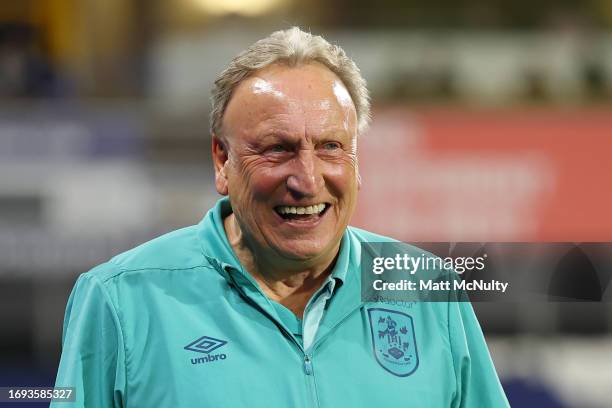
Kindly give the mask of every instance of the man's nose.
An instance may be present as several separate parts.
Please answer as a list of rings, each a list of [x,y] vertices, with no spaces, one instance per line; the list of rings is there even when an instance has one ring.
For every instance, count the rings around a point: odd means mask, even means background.
[[[290,192],[300,197],[311,197],[316,196],[319,191],[323,187],[324,181],[317,162],[317,158],[312,150],[301,150],[298,156],[294,158],[291,164],[292,168],[287,180],[287,187]]]

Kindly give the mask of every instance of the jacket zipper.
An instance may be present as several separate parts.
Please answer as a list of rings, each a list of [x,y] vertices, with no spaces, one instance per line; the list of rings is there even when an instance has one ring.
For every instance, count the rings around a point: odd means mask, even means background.
[[[307,354],[303,347],[291,333],[289,332],[278,322],[264,309],[253,300],[244,294],[238,285],[233,281],[233,285],[242,298],[258,310],[269,319],[273,321],[286,338],[293,342],[301,352],[303,357],[303,369],[306,376],[308,384],[307,385],[308,389],[307,392],[311,397],[312,402],[311,406],[317,408],[320,406],[316,389],[316,385],[312,363],[312,355]],[[314,349],[314,343],[313,345],[313,351]]]
[[[304,359],[304,370],[306,375],[311,375],[313,374],[312,367],[312,363],[309,356],[305,354]]]
[[[304,356],[304,372],[305,372],[308,389],[308,393],[310,394],[311,407],[320,407],[317,389],[315,374],[312,361],[312,355],[306,354]]]

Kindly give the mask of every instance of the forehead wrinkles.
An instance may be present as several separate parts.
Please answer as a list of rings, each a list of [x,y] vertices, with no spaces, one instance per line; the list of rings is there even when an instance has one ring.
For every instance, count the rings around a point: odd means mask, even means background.
[[[300,128],[314,126],[318,127],[338,125],[347,130],[346,123],[349,121],[351,110],[338,104],[332,95],[309,96],[289,95],[279,92],[283,97],[279,98],[277,94],[266,91],[251,94],[239,107],[240,113],[246,121],[242,123],[244,129],[270,125],[285,128],[296,126]]]
[[[341,132],[349,132],[351,120],[350,110],[344,109],[335,104],[328,99],[312,100],[289,100],[278,109],[263,110],[260,121],[254,124],[255,128],[262,131],[273,130],[283,131],[300,135],[315,136],[322,134]]]
[[[226,113],[226,125],[238,134],[247,134],[255,128],[268,127],[284,128],[288,131],[326,131],[326,127],[332,127],[350,132],[356,124],[356,114],[353,102],[343,83],[331,71],[322,70],[317,66],[307,66],[298,68],[273,67],[272,69],[266,69],[247,79],[238,88],[230,107]],[[230,110],[234,112],[227,116]]]
[[[296,68],[286,68],[282,66],[273,66],[263,69],[247,80],[251,91],[255,95],[267,95],[283,100],[292,99],[297,103],[309,100],[318,102],[305,107],[312,109],[330,109],[335,104],[347,109],[354,108],[351,96],[341,80],[325,67],[317,64],[312,64]]]

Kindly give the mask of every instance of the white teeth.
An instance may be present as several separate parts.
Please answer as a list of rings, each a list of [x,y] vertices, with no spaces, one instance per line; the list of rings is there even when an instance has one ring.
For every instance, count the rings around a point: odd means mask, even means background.
[[[308,215],[321,213],[325,208],[325,204],[323,203],[313,205],[304,207],[303,206],[299,207],[295,206],[283,206],[277,207],[277,211],[281,214],[299,214],[301,215],[306,214]]]

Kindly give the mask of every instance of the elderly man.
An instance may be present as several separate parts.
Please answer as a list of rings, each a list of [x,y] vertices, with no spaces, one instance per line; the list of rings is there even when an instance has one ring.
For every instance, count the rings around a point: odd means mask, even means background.
[[[391,240],[347,226],[355,207],[360,181],[357,163],[357,137],[368,125],[369,109],[367,90],[358,69],[339,47],[292,27],[261,40],[236,57],[219,77],[213,93],[212,144],[216,189],[223,197],[198,225],[175,231],[118,256],[80,276],[68,303],[64,326],[63,351],[56,386],[76,386],[77,405],[91,407],[344,407],[499,407],[507,405],[480,330],[469,303],[370,303],[361,301],[359,271],[361,242]]]

